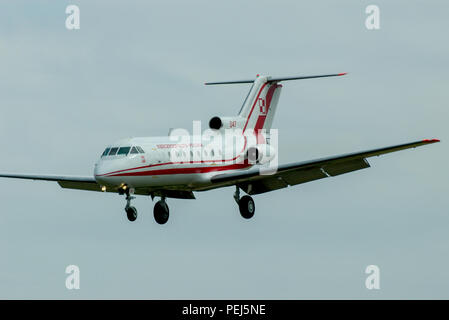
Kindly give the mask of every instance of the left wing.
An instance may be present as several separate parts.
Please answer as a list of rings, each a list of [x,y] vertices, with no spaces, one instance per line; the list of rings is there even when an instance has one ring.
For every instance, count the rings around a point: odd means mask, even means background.
[[[219,174],[211,178],[211,182],[217,186],[223,186],[236,185],[250,195],[263,193],[315,180],[338,175],[370,167],[366,158],[429,144],[440,141],[436,139],[428,139],[404,144],[352,153],[307,161],[282,165],[278,167],[276,173],[269,175],[265,175],[261,174],[260,168],[254,167],[246,171],[240,172]]]

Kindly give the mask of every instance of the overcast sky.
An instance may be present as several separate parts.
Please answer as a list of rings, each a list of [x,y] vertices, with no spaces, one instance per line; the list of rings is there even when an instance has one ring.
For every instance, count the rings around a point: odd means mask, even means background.
[[[449,3],[445,1],[89,1],[2,1],[0,5],[0,172],[46,174],[92,175],[94,164],[107,144],[124,137],[166,135],[170,127],[192,128],[192,119],[206,122],[214,115],[235,116],[249,87],[245,85],[205,87],[204,82],[254,77],[257,73],[278,76],[347,72],[347,77],[285,82],[273,126],[279,129],[280,164],[430,138],[441,138],[441,143],[369,159],[369,169],[255,196],[256,214],[252,220],[241,219],[231,187],[197,194],[197,200],[169,200],[170,220],[164,227],[154,223],[152,199],[141,196],[133,202],[139,211],[138,221],[131,223],[126,220],[124,198],[118,195],[61,189],[56,183],[0,179],[0,298],[64,299],[81,298],[209,299],[398,298],[449,298],[449,176],[447,168],[449,135],[448,80],[449,44],[447,40]],[[65,29],[65,7],[77,3],[81,11],[81,30]],[[67,290],[65,268],[71,264],[81,267],[81,290]],[[365,267],[372,264],[380,266],[380,290],[365,289]],[[365,7],[376,3],[380,9],[380,30],[365,29]]]

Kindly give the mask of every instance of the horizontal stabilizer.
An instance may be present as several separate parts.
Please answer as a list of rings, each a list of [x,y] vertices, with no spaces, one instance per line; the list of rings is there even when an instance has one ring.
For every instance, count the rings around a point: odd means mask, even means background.
[[[268,77],[267,83],[268,82],[275,82],[291,80],[296,80],[307,79],[318,78],[327,77],[342,76],[348,74],[346,73],[339,73],[337,74],[316,75],[308,76],[301,76],[279,77]],[[205,85],[209,85],[230,84],[251,83],[252,83],[257,79],[252,79],[248,80],[237,80],[229,81],[213,82],[209,82],[205,83]]]

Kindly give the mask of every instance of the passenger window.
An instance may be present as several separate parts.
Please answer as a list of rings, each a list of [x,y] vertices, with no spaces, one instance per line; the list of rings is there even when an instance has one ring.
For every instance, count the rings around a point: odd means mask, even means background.
[[[122,147],[119,149],[117,154],[120,155],[127,155],[129,152],[131,148],[132,147]]]
[[[139,152],[136,147],[132,147],[130,154],[138,154]]]
[[[109,153],[110,156],[115,155],[116,155],[119,148],[115,147],[113,149],[112,147]]]
[[[102,157],[106,156],[106,154],[107,156],[110,150],[110,148],[106,148],[102,155]]]

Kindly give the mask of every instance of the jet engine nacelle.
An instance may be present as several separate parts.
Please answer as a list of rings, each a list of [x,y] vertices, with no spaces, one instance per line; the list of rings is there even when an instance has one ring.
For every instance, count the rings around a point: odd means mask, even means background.
[[[228,129],[243,128],[245,124],[245,119],[241,117],[220,117],[216,116],[212,118],[211,118],[209,122],[209,127],[216,130],[223,129]]]
[[[266,144],[259,144],[257,145],[251,146],[246,149],[245,154],[245,160],[249,162],[247,163],[254,164],[264,164],[269,162],[276,156],[274,148],[270,145]]]

